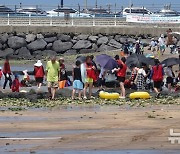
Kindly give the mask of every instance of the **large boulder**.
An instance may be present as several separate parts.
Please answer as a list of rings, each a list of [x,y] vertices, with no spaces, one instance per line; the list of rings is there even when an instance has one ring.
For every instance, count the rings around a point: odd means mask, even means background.
[[[18,54],[19,59],[32,59],[32,56],[30,52],[26,47],[23,47],[17,50],[16,49],[16,53]]]
[[[107,44],[108,42],[108,37],[104,36],[104,37],[99,38],[97,42],[97,45]]]
[[[120,40],[122,36],[120,35],[115,35],[114,39],[118,42],[120,42]]]
[[[72,42],[63,42],[59,40],[58,40],[54,42],[53,45],[53,50],[57,52],[58,53],[63,53],[68,50],[72,48],[73,45]]]
[[[87,40],[89,36],[90,35],[81,34],[77,36],[77,40]]]
[[[74,44],[75,44],[79,41],[73,39],[70,41]]]
[[[0,34],[0,43],[4,44],[5,43],[7,42],[9,36],[6,32],[5,34]]]
[[[27,34],[26,37],[26,42],[31,43],[29,42],[33,42],[36,38],[36,35],[32,34]]]
[[[24,33],[19,33],[15,36],[21,37],[25,39],[26,38],[26,34]]]
[[[58,37],[58,39],[62,41],[63,42],[69,42],[71,39],[72,38],[68,35],[63,34],[59,34]]]
[[[113,39],[111,39],[108,44],[109,46],[119,49],[122,47],[122,44],[121,44],[115,40]]]
[[[36,35],[37,37],[37,39],[43,39],[44,38],[43,34],[40,33]]]
[[[112,35],[111,34],[108,38],[109,40],[114,39],[114,36]]]
[[[41,55],[44,57],[49,57],[53,55],[57,55],[57,53],[55,51],[51,50],[45,50],[41,52]]]
[[[125,44],[128,39],[127,37],[121,37],[120,39],[119,37],[119,41],[121,44]]]
[[[7,56],[14,54],[14,50],[10,48],[6,48],[8,49],[2,50],[4,51],[0,50],[0,58],[5,58]]]
[[[135,44],[136,43],[136,39],[132,38],[128,38],[128,42]]]
[[[57,33],[47,32],[49,33],[45,33],[43,34],[44,38],[55,37],[57,36]]]
[[[57,40],[57,37],[47,37],[49,38],[44,38],[44,40],[48,43],[52,43]]]
[[[0,50],[4,49],[3,48],[3,46],[0,42]]]
[[[79,50],[82,49],[86,49],[91,48],[92,44],[90,41],[86,40],[79,40],[73,47],[73,49]]]
[[[96,51],[93,49],[81,49],[79,52],[80,54],[93,53]]]
[[[68,55],[73,55],[77,54],[77,50],[69,49],[71,50],[68,50],[63,54]]]
[[[45,49],[45,48],[47,44],[43,39],[39,39],[35,41],[30,43],[31,44],[27,44],[29,45],[27,46],[29,50],[36,51],[37,50],[41,50]]]
[[[37,59],[47,58],[52,56],[53,55],[57,55],[57,53],[55,51],[51,50],[46,50],[42,51],[40,50],[36,50],[38,51],[34,51],[33,56]]]
[[[88,40],[94,43],[96,43],[98,38],[98,36],[89,36]]]
[[[117,49],[116,48],[103,44],[97,49],[98,52],[109,51]]]
[[[49,43],[48,45],[47,43],[46,49],[48,50],[52,49],[53,43]]]
[[[17,36],[13,36],[8,39],[8,44],[10,48],[15,49],[16,49],[26,46],[26,40],[23,38]]]
[[[97,50],[98,48],[98,47],[95,43],[93,44],[92,45],[92,49]]]

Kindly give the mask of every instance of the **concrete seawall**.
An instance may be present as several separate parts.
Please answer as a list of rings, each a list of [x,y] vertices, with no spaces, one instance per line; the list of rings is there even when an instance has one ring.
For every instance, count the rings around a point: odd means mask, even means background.
[[[107,34],[117,34],[136,35],[145,34],[145,35],[149,34],[153,36],[158,36],[161,34],[166,32],[168,28],[170,28],[174,31],[179,31],[180,33],[180,27],[179,25],[163,26],[145,25],[135,25],[133,26],[123,25],[121,26],[0,26],[0,33],[8,32],[27,33],[36,33],[45,32],[54,33],[52,32],[61,33],[72,33],[91,34],[100,34],[98,33]]]

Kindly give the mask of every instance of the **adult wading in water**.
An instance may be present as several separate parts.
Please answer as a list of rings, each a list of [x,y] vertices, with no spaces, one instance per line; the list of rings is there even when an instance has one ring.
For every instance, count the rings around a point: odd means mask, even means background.
[[[11,75],[12,75],[10,66],[9,62],[9,58],[7,56],[4,64],[3,72],[5,79],[3,87],[3,89],[5,89],[8,81],[9,81],[9,86],[11,90],[12,82]]]

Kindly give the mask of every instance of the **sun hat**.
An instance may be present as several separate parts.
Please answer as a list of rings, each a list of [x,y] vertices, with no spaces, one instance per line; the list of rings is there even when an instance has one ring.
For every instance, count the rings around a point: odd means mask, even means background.
[[[38,60],[37,63],[36,63],[33,65],[39,67],[43,65],[42,64],[41,60]]]

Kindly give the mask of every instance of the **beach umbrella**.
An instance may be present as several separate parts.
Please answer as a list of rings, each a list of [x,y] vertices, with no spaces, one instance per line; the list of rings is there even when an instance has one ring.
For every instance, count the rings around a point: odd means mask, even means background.
[[[168,67],[169,66],[177,65],[180,64],[180,59],[176,58],[168,58],[166,59],[160,63],[163,64]]]
[[[130,55],[127,59],[126,64],[129,68],[131,65],[135,65],[136,67],[140,67],[142,63],[144,63],[148,65],[150,65],[150,60],[147,59],[144,55],[138,54],[134,54]]]
[[[86,56],[80,56],[76,58],[76,61],[81,61],[79,62],[84,63],[86,60]]]
[[[113,70],[111,69],[117,68],[117,62],[111,57],[105,54],[100,55],[96,56],[96,61],[99,65],[100,64],[101,67],[108,70]]]
[[[155,65],[155,61],[154,58],[149,57],[147,58],[146,59],[146,63],[148,63],[148,65],[154,66]]]

